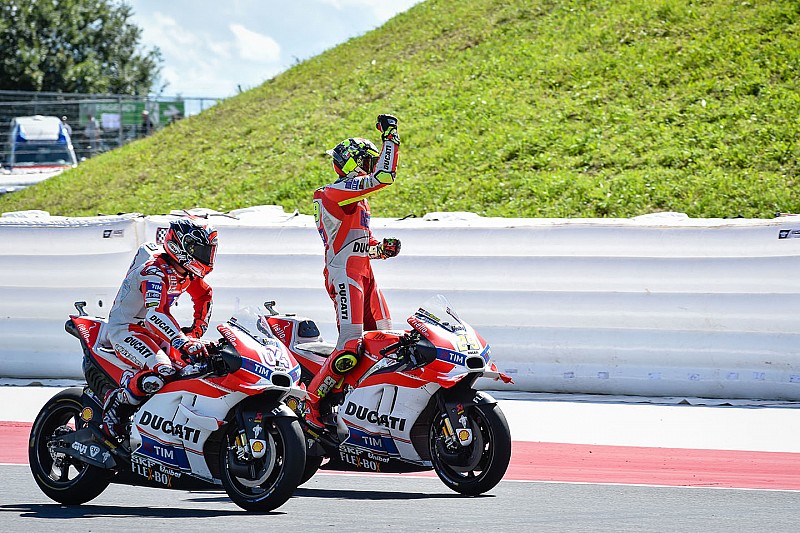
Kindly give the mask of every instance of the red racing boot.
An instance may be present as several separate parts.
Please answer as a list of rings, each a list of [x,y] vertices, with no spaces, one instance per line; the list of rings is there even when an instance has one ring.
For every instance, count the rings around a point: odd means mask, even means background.
[[[328,414],[329,406],[324,400],[330,392],[341,388],[344,381],[344,376],[356,366],[359,360],[361,339],[354,339],[346,342],[343,350],[335,351],[328,357],[318,373],[314,377],[307,387],[308,395],[306,406],[305,422],[311,426],[321,429],[326,425],[323,419]]]

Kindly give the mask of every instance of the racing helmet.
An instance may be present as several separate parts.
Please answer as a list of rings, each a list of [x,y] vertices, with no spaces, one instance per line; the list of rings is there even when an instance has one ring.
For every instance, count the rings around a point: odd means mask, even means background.
[[[340,177],[347,177],[351,175],[370,174],[374,169],[379,156],[379,152],[375,145],[367,139],[361,138],[349,138],[340,143],[326,153],[331,156],[334,169]]]
[[[202,224],[191,218],[182,218],[171,222],[164,239],[164,248],[168,256],[178,264],[191,273],[202,278],[209,274],[213,269],[217,245],[217,231],[210,225]]]

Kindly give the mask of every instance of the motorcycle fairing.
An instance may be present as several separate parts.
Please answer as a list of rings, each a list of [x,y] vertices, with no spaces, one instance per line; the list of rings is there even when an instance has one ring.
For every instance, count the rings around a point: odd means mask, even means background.
[[[70,315],[70,319],[65,326],[68,331],[80,339],[85,358],[90,360],[105,376],[109,380],[116,384],[127,384],[127,380],[134,375],[135,369],[125,363],[117,357],[112,348],[102,346],[102,331],[105,326],[105,319],[96,317]],[[88,361],[84,360],[83,366],[85,367]],[[86,375],[87,368],[83,369]],[[72,328],[69,327],[72,322]]]
[[[245,396],[241,393],[234,393],[227,396],[237,396],[236,400],[224,397],[214,398],[199,396],[185,392],[178,391],[166,393],[161,392],[150,399],[135,413],[131,430],[130,442],[133,455],[145,460],[155,461],[167,467],[183,471],[207,480],[214,480],[206,462],[203,447],[209,436],[220,427],[230,407]],[[206,415],[199,415],[193,410],[194,406],[202,411]]]
[[[217,328],[220,332],[237,351],[241,356],[241,366],[250,376],[246,383],[254,388],[265,387],[273,385],[272,378],[273,374],[287,374],[291,379],[291,384],[300,380],[301,368],[288,351],[286,347],[271,335],[270,331],[260,322],[264,317],[253,317],[256,325],[251,325],[247,319],[238,315],[225,324],[220,324]],[[247,335],[235,335],[231,328],[242,330]],[[219,383],[223,387],[230,386],[224,377]],[[239,375],[230,378],[238,382],[242,380],[244,376]],[[250,331],[258,331],[255,335]]]
[[[434,315],[420,313],[425,310],[421,309],[413,316],[408,318],[408,322],[414,330],[418,332],[436,347],[436,359],[420,369],[408,371],[426,380],[438,382],[445,388],[451,387],[470,373],[482,373],[490,363],[490,347],[483,338],[479,336],[469,324],[459,322],[457,327],[441,324],[433,320]]]
[[[205,480],[187,474],[177,469],[169,467],[158,461],[149,459],[140,455],[133,455],[131,459],[131,469],[122,471],[113,479],[114,483],[180,490],[212,490],[217,488],[218,482]]]
[[[411,432],[417,416],[422,412],[433,394],[440,387],[430,383],[420,387],[408,388],[387,384],[371,386],[361,386],[351,391],[346,397],[338,412],[338,416],[347,428],[346,438],[342,439],[342,444],[383,456],[400,457],[405,461],[418,462],[423,461],[412,442]],[[381,376],[392,377],[390,373]]]

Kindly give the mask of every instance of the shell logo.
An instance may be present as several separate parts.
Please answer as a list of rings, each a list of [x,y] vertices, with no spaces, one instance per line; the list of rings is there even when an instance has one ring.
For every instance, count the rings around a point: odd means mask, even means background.
[[[91,420],[93,417],[93,410],[89,407],[85,407],[81,412],[80,416],[82,420],[87,422]]]
[[[263,451],[264,449],[264,444],[260,441],[255,441],[252,445],[252,449],[254,453],[259,453]]]
[[[458,431],[458,437],[461,442],[466,442],[470,440],[471,436],[470,432],[468,430],[462,429]]]

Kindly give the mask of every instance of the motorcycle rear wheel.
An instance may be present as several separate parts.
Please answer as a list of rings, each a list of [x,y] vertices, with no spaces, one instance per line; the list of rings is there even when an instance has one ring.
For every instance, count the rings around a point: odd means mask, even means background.
[[[290,418],[277,418],[265,421],[266,429],[267,451],[263,458],[240,461],[236,454],[237,446],[235,441],[239,430],[234,423],[228,424],[219,458],[222,484],[227,494],[236,505],[248,511],[267,512],[279,507],[289,499],[300,482],[305,467],[305,442],[298,420]],[[231,470],[232,463],[234,469],[246,466],[251,473],[246,476],[238,476]]]
[[[93,499],[103,492],[108,485],[112,474],[108,471],[92,466],[66,455],[52,451],[48,444],[59,437],[79,429],[85,425],[80,416],[83,407],[81,403],[82,390],[78,388],[71,388],[60,392],[48,401],[37,416],[32,427],[29,443],[29,464],[36,483],[45,494],[55,501],[65,505],[79,505]]]
[[[473,433],[473,443],[463,448],[457,443],[447,441],[444,437],[443,423],[445,414],[440,412],[434,417],[429,434],[429,442],[432,461],[435,472],[445,485],[459,493],[472,496],[482,494],[490,490],[500,482],[508,467],[511,455],[511,440],[509,427],[504,415],[497,404],[485,404],[472,407],[466,414]]]

